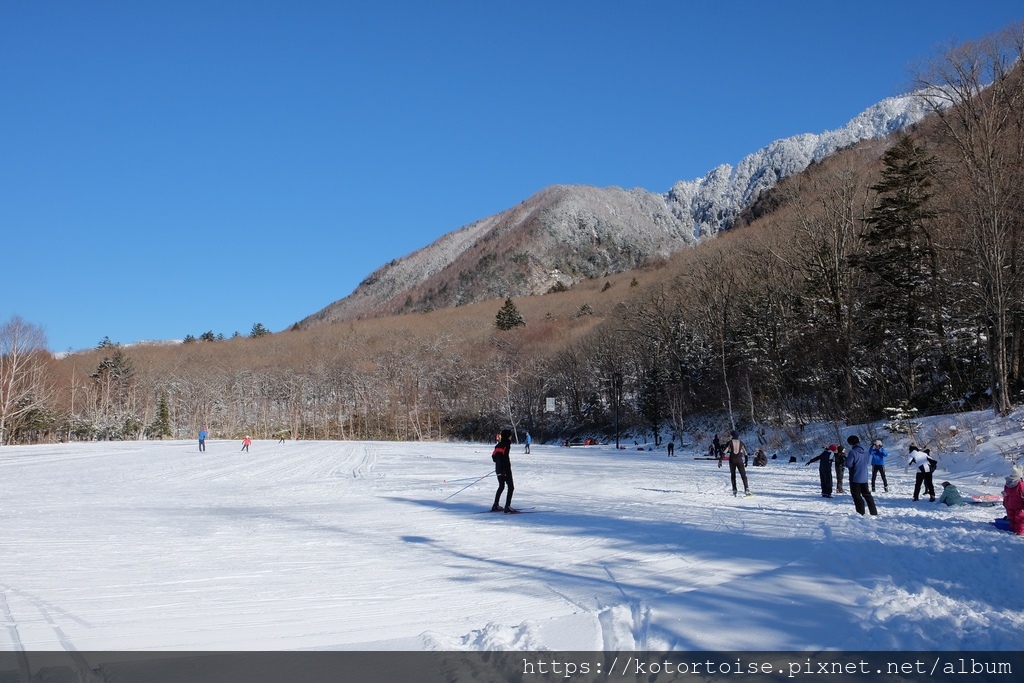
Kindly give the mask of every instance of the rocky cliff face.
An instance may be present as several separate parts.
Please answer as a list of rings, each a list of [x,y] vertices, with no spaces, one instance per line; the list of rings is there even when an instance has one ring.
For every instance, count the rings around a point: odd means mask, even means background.
[[[299,322],[301,326],[454,306],[501,297],[545,293],[558,283],[569,285],[576,281],[632,269],[651,257],[664,257],[731,226],[741,211],[781,179],[797,173],[838,150],[864,140],[886,136],[920,120],[927,112],[919,97],[909,96],[888,99],[868,109],[841,129],[820,134],[806,134],[776,141],[732,166],[723,164],[699,179],[678,182],[664,195],[641,189],[599,188],[588,186],[552,186],[536,194],[518,206],[450,232],[424,248],[382,266],[368,276],[353,293]]]

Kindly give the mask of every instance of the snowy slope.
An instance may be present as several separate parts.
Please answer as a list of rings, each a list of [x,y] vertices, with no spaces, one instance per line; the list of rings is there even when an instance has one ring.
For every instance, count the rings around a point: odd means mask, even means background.
[[[204,455],[182,441],[13,447],[0,448],[0,519],[4,528],[0,597],[0,649],[9,651],[379,649],[448,650],[1016,650],[1024,633],[1022,539],[988,525],[1002,508],[947,508],[911,500],[912,475],[890,459],[890,494],[878,493],[879,517],[856,516],[848,494],[829,500],[819,496],[816,468],[778,461],[749,471],[756,497],[735,499],[728,490],[727,472],[681,448],[672,460],[660,452],[534,445],[532,455],[513,451],[517,505],[538,513],[509,516],[484,512],[493,494],[493,476],[441,502],[490,468],[489,445],[427,443],[255,442],[247,455],[236,442],[212,441]],[[942,439],[938,480],[951,479],[965,491],[996,492],[1024,440],[1019,423],[974,414],[955,418],[959,436]],[[892,453],[905,453],[906,437],[886,440]],[[947,428],[937,417],[935,435]]]

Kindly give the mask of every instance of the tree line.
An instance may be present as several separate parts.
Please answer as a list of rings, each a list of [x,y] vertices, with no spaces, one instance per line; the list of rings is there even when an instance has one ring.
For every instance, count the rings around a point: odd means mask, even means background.
[[[111,344],[58,360],[47,354],[41,329],[16,317],[0,327],[0,444],[37,440],[190,437],[207,425],[215,436],[270,438],[284,435],[323,439],[490,439],[502,424],[544,439],[644,431],[657,442],[664,434],[750,426],[781,428],[823,419],[853,421],[883,417],[891,407],[941,412],[979,406],[1007,414],[1024,389],[1024,287],[1020,249],[1024,220],[1024,91],[1019,63],[1024,53],[1024,31],[1020,24],[988,38],[952,47],[918,75],[916,86],[934,114],[906,133],[846,149],[762,195],[738,226],[678,255],[625,288],[606,283],[592,300],[574,299],[575,314],[545,317],[534,300],[507,301],[482,317],[460,309],[304,330],[166,347],[126,348]],[[533,299],[577,296],[579,286]]]

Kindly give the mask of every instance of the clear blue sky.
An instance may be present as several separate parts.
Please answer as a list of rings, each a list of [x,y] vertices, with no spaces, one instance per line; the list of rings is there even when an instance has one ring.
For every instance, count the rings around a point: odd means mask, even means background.
[[[52,350],[91,348],[106,336],[117,343],[249,330],[258,321],[275,332],[349,294],[370,271],[478,218],[508,209],[551,183],[576,183],[667,191],[676,181],[698,178],[720,163],[733,163],[777,138],[837,128],[878,100],[907,91],[912,67],[952,41],[980,37],[1024,18],[1020,0],[895,0],[743,2],[685,0],[347,1],[0,1],[0,322],[15,314],[46,329]]]

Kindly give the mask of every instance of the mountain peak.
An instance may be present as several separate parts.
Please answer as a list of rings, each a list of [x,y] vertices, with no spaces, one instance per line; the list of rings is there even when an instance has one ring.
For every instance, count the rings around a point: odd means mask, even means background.
[[[872,106],[839,129],[818,134],[805,133],[776,141],[742,159],[736,166],[721,164],[698,179],[676,182],[666,194],[656,194],[643,189],[601,188],[582,185],[559,185],[545,188],[515,207],[449,232],[425,247],[376,269],[349,295],[299,322],[303,326],[455,306],[489,299],[545,293],[557,283],[567,284],[634,268],[650,257],[664,257],[733,225],[740,212],[782,179],[801,172],[810,165],[860,141],[884,137],[921,120],[928,112],[922,97],[913,95],[888,98]]]

